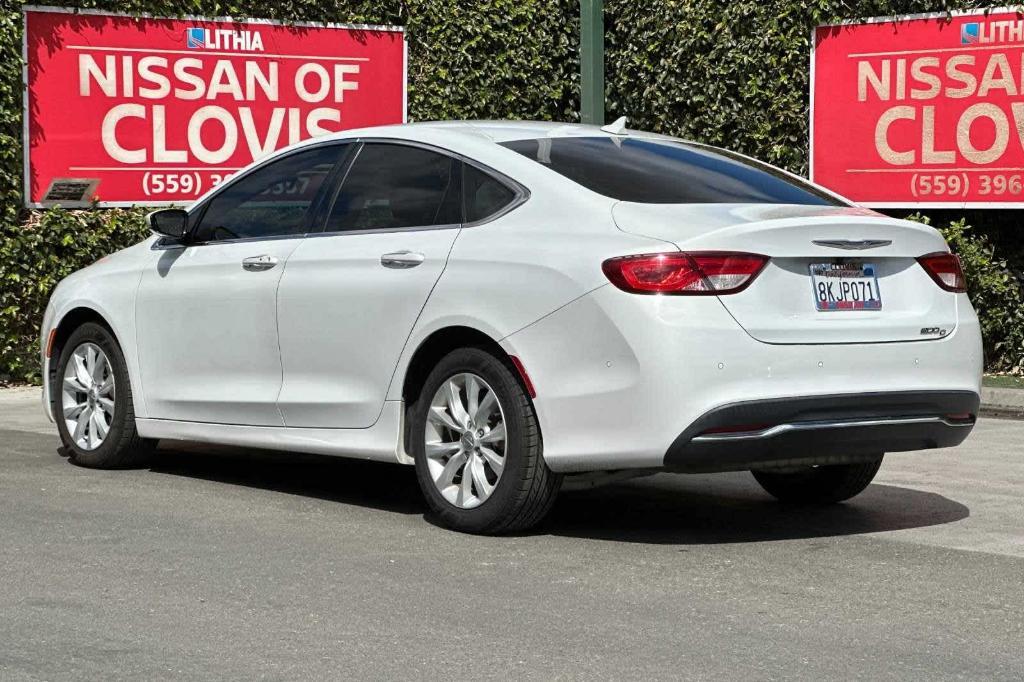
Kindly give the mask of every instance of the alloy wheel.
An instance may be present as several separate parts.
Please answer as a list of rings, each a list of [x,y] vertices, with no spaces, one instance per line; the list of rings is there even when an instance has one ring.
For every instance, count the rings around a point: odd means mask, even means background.
[[[62,413],[68,433],[76,445],[84,450],[94,450],[102,444],[108,435],[113,422],[115,410],[115,383],[112,365],[104,351],[96,343],[86,342],[75,348],[65,370],[62,385]]]
[[[438,388],[430,405],[425,428],[425,451],[428,470],[437,489],[447,501],[458,508],[471,509],[480,505],[490,497],[502,475],[506,460],[506,435],[504,414],[499,400],[492,388],[480,377],[471,373],[460,373],[449,378]]]

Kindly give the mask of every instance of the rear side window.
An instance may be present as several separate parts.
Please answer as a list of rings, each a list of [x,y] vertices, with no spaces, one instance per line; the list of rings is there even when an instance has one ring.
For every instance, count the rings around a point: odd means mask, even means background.
[[[506,208],[516,197],[516,193],[503,183],[492,176],[468,164],[464,164],[463,186],[465,222],[470,223],[481,221],[492,216]]]
[[[323,145],[289,155],[279,160],[271,162],[232,182],[210,200],[193,234],[194,241],[204,242],[243,238],[264,238],[303,234],[309,229],[308,214],[325,180],[341,154],[344,145]]]
[[[330,212],[325,230],[329,232],[385,229],[457,224],[461,222],[459,179],[460,162],[451,157],[418,147],[383,143],[367,143],[362,147],[347,174]]]
[[[564,137],[510,141],[502,144],[591,190],[614,199],[631,202],[657,204],[694,203],[766,203],[820,205],[846,205],[833,197],[776,169],[721,150],[695,144],[676,141],[632,138],[584,137]]]

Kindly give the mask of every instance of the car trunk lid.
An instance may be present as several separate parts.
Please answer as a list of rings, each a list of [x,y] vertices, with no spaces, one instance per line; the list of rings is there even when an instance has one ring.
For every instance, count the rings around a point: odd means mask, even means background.
[[[793,205],[743,204],[666,205],[620,202],[613,207],[613,216],[620,230],[672,242],[684,251],[738,251],[765,255],[772,259],[750,287],[738,293],[719,297],[724,307],[751,336],[763,342],[783,344],[862,343],[929,340],[945,337],[955,329],[957,296],[938,287],[915,258],[948,249],[939,232],[927,226],[891,218],[861,208]]]

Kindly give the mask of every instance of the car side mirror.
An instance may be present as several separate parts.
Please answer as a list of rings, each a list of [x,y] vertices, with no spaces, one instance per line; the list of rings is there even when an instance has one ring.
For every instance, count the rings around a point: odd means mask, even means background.
[[[189,214],[184,210],[176,208],[169,208],[152,212],[147,217],[148,223],[152,233],[175,240],[182,240],[188,230],[188,224]]]

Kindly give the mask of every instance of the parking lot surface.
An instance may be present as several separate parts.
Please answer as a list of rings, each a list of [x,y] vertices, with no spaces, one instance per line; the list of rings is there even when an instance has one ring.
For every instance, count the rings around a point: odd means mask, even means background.
[[[952,450],[890,456],[868,491],[847,504],[821,510],[779,506],[746,474],[675,476],[665,474],[561,497],[549,519],[532,534],[489,539],[452,533],[429,522],[410,467],[189,445],[163,448],[151,469],[99,472],[73,466],[60,454],[55,430],[40,414],[34,390],[0,394],[0,674],[1,679],[365,679],[478,678],[1021,679],[1024,675],[1024,422],[983,418],[966,444]]]

